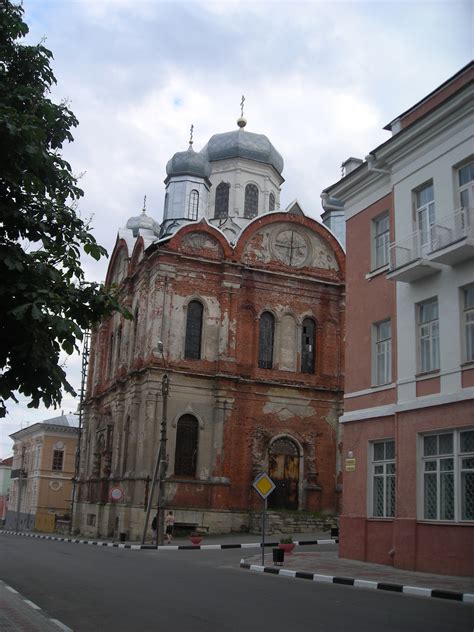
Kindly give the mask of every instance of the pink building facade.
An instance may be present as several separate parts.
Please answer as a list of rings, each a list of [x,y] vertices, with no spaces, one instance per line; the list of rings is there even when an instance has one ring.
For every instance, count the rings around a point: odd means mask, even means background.
[[[345,208],[347,256],[346,361],[343,427],[343,505],[340,520],[340,556],[391,565],[398,568],[456,575],[474,575],[474,357],[474,150],[473,129],[474,67],[471,63],[387,126],[393,136],[370,153],[364,161],[350,159],[343,178],[322,193],[329,208]]]

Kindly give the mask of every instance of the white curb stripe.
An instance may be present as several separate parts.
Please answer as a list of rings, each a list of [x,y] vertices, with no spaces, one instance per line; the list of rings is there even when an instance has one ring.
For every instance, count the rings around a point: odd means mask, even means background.
[[[377,589],[378,585],[378,583],[374,581],[358,579],[354,579],[354,586],[356,587],[372,589]]]
[[[474,594],[466,593],[464,593],[463,596],[463,601],[469,603],[474,603]]]
[[[221,545],[203,545],[199,548],[207,550],[212,550],[221,549]]]
[[[13,593],[18,594],[19,594],[18,591],[17,591],[11,587],[7,585],[6,584],[6,589]]]
[[[333,577],[319,574],[314,574],[313,579],[313,581],[325,583],[332,583]]]
[[[409,594],[411,595],[418,596],[431,597],[432,592],[431,589],[421,587],[404,585],[403,588],[403,593]]]
[[[250,570],[252,570],[258,572],[262,572],[263,574],[264,568],[263,566],[255,565],[250,565]]]
[[[36,610],[40,610],[41,608],[37,605],[29,600],[25,599],[24,598],[24,602],[32,608]]]
[[[283,576],[291,577],[295,577],[296,575],[296,571],[291,570],[287,569],[280,569],[279,574]]]
[[[255,548],[260,547],[260,544],[252,543],[243,543],[242,545],[241,543],[241,548]]]

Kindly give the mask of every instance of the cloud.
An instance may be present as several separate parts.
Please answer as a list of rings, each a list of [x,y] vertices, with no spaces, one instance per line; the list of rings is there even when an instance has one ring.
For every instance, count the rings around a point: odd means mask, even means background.
[[[174,152],[186,149],[190,124],[194,123],[195,150],[202,148],[212,134],[234,129],[242,93],[246,94],[245,113],[250,131],[266,134],[285,159],[282,205],[297,197],[307,213],[317,218],[321,214],[320,191],[340,177],[340,163],[351,155],[362,157],[389,136],[381,127],[423,97],[472,58],[472,2],[243,2],[179,2],[99,0],[60,2],[53,0],[25,0],[26,19],[30,26],[29,42],[38,42],[44,35],[54,55],[54,71],[58,80],[52,96],[57,101],[67,97],[81,125],[74,132],[75,142],[63,151],[77,174],[84,172],[80,182],[85,194],[80,206],[83,217],[92,217],[95,236],[111,252],[119,228],[140,211],[146,193],[148,212],[159,220],[163,212],[165,165]],[[52,416],[50,411],[31,411],[22,404],[9,410],[8,424]],[[107,261],[84,260],[88,279],[99,281],[105,278]],[[79,386],[77,361],[70,360],[67,368],[75,387]],[[5,446],[5,422],[0,422],[1,440]],[[67,408],[78,404],[66,400]]]

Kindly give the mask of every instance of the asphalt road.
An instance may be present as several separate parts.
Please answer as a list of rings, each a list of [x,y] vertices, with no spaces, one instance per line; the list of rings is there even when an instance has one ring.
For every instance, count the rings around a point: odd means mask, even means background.
[[[76,632],[235,632],[340,632],[424,632],[474,632],[474,606],[466,604],[360,589],[339,585],[328,585],[276,576],[257,574],[239,568],[239,561],[243,556],[256,553],[242,550],[180,551],[133,551],[8,536],[1,536],[0,541],[0,578],[45,610],[50,616],[60,620]]]

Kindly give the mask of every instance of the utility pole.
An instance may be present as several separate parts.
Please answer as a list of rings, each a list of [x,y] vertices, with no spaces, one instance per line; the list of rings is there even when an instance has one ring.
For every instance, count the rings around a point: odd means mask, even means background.
[[[75,460],[75,467],[71,499],[71,507],[69,532],[71,535],[73,528],[73,522],[78,480],[79,476],[81,445],[83,422],[83,410],[86,387],[87,373],[89,357],[90,332],[86,331],[84,334],[84,338],[81,371],[81,385],[79,407],[79,416],[78,433]]]
[[[163,542],[165,518],[165,482],[167,467],[167,454],[166,450],[167,440],[167,406],[169,390],[169,375],[165,372],[162,379],[162,417],[161,424],[160,447],[159,487],[158,494],[157,513],[158,517],[157,524],[158,531],[157,534],[157,544],[162,546]]]
[[[142,544],[146,543],[145,542],[151,508],[153,503],[153,497],[156,481],[158,477],[157,521],[157,545],[163,544],[165,508],[165,481],[167,469],[167,456],[166,452],[167,438],[167,409],[169,390],[169,381],[168,369],[164,355],[162,342],[158,341],[156,350],[161,354],[163,361],[165,371],[162,377],[161,383],[162,405],[162,412],[160,432],[160,441],[158,449],[152,478],[151,489],[149,495],[142,538]],[[155,411],[157,410],[157,406],[155,406]]]

